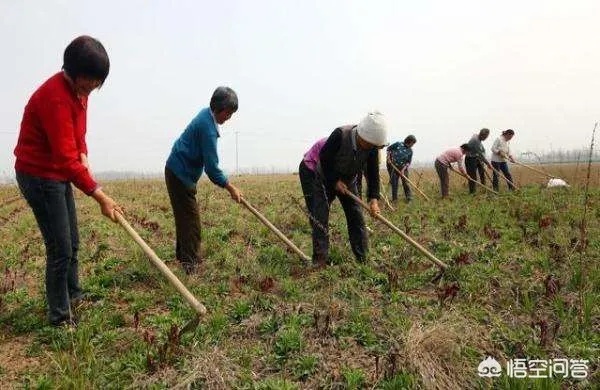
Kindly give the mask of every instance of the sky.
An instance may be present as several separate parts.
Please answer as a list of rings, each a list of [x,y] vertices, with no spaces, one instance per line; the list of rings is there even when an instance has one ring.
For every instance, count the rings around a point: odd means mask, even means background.
[[[511,146],[516,153],[582,148],[589,144],[594,123],[600,119],[600,51],[596,42],[600,36],[600,1],[591,0],[417,1],[392,0],[214,1],[89,1],[27,0],[0,2],[0,47],[3,55],[0,64],[0,176],[13,174],[13,153],[25,104],[37,87],[61,68],[63,50],[77,35],[88,34],[102,41],[111,59],[110,73],[103,87],[89,96],[87,140],[92,171],[161,172],[173,142],[197,113],[208,104],[213,90],[220,85],[231,86],[239,95],[239,111],[221,127],[219,143],[220,164],[227,173],[236,171],[236,136],[238,141],[238,169],[295,170],[308,147],[341,125],[356,123],[369,111],[380,110],[387,118],[390,142],[415,134],[414,160],[429,163],[444,150],[461,145],[483,126],[492,129],[487,148],[504,128],[517,131]]]

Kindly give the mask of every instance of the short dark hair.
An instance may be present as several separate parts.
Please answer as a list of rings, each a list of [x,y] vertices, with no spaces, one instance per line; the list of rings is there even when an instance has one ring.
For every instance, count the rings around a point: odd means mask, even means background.
[[[509,129],[502,131],[502,135],[509,135],[514,136],[515,132],[513,131],[515,130]]]
[[[238,99],[237,95],[234,90],[228,87],[224,86],[220,86],[214,91],[210,101],[210,108],[214,113],[218,113],[226,109],[236,112],[238,108]]]
[[[459,147],[466,152],[469,152],[471,148],[470,148],[468,144],[464,143],[466,144],[463,144]]]
[[[109,73],[110,63],[108,55],[103,45],[96,39],[87,35],[83,35],[76,38],[66,47],[63,57],[63,64],[62,68],[73,81],[79,77],[84,77],[99,81],[103,84]]]
[[[413,135],[408,135],[404,140],[404,144],[411,143],[411,144],[415,144],[417,141],[415,136]]]
[[[479,131],[479,135],[489,135],[490,131],[488,128],[483,128]]]

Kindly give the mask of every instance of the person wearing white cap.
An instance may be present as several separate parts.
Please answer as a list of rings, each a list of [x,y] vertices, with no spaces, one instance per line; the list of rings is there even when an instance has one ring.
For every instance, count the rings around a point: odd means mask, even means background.
[[[356,125],[349,125],[336,128],[331,134],[319,152],[319,159],[316,166],[312,200],[312,210],[314,221],[311,220],[313,244],[313,264],[319,268],[329,263],[328,256],[329,243],[328,232],[329,211],[333,200],[338,196],[346,217],[349,237],[352,250],[357,260],[361,262],[365,260],[368,244],[365,223],[360,206],[346,194],[347,191],[357,195],[356,180],[357,174],[366,163],[367,170],[367,180],[369,205],[371,213],[376,214],[380,212],[378,202],[380,197],[379,164],[379,150],[387,144],[387,126],[383,115],[378,112],[371,112]]]

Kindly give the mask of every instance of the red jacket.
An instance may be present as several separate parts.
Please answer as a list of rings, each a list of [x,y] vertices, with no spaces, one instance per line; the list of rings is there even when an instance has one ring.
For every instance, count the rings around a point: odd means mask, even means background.
[[[86,125],[87,97],[78,98],[61,71],[50,78],[34,92],[25,108],[18,140],[14,153],[16,157],[15,169],[17,172],[48,179],[71,182],[89,196],[98,186],[80,160],[80,153],[87,154],[87,146],[85,141]]]

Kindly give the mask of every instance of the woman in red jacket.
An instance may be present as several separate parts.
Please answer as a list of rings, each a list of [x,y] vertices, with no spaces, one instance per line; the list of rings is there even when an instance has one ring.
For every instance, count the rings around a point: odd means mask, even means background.
[[[109,58],[102,44],[90,36],[80,36],[71,42],[64,51],[62,71],[52,76],[35,91],[25,108],[17,145],[14,152],[16,157],[15,170],[19,188],[32,209],[43,237],[46,249],[46,295],[50,321],[52,325],[73,324],[70,303],[83,298],[78,278],[78,262],[77,255],[79,240],[75,207],[71,183],[98,202],[104,215],[115,221],[115,211],[121,211],[113,200],[104,193],[91,175],[87,159],[86,132],[86,116],[88,95],[103,84],[109,72]]]

